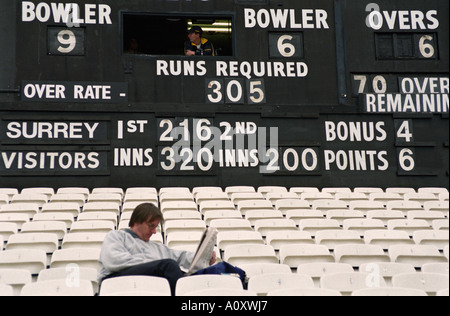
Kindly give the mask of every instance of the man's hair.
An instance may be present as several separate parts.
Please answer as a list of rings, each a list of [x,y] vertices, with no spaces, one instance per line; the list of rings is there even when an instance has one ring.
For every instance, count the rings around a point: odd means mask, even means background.
[[[137,224],[141,224],[145,222],[150,221],[160,220],[161,223],[165,222],[164,221],[163,215],[160,209],[153,204],[149,203],[145,203],[136,207],[132,215],[129,223],[129,227],[132,228],[137,222]]]

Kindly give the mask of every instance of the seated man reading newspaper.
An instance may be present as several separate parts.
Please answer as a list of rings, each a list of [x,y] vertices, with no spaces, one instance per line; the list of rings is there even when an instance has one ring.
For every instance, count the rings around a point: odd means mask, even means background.
[[[151,236],[155,234],[158,225],[164,221],[163,215],[159,209],[152,204],[141,204],[134,211],[131,217],[129,225],[130,228],[123,231],[111,231],[106,237],[103,243],[99,261],[101,266],[98,278],[99,283],[106,279],[124,276],[134,276],[138,275],[163,277],[167,279],[171,287],[172,295],[174,295],[177,281],[185,275],[180,266],[186,269],[189,275],[215,264],[216,260],[216,255],[213,249],[218,232],[213,229],[205,232],[196,254],[185,251],[173,250],[164,245],[150,241]]]

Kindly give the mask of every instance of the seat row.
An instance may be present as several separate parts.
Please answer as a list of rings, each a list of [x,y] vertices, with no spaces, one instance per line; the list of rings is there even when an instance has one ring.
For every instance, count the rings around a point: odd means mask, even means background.
[[[248,290],[244,290],[240,279],[232,276],[220,275],[206,275],[185,277],[178,281],[176,287],[176,296],[226,296],[230,297],[255,296],[338,296],[346,295],[361,296],[425,296],[429,295],[448,296],[449,281],[448,274],[430,273],[398,273],[392,279],[392,286],[388,286],[382,275],[362,272],[340,272],[324,274],[320,279],[320,287],[316,287],[313,279],[310,275],[304,274],[276,273],[256,275],[250,278],[248,284]],[[11,296],[19,294],[23,296],[93,296],[96,292],[96,286],[92,284],[88,277],[79,279],[46,277],[46,273],[36,282],[23,284],[19,286],[0,284],[0,296]],[[99,291],[99,296],[171,296],[171,291],[168,281],[162,278],[143,276],[130,276],[104,280]],[[63,272],[60,270],[54,274],[63,277]]]

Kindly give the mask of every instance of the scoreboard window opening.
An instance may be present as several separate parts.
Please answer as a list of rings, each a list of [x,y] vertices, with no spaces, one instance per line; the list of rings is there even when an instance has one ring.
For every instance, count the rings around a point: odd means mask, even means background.
[[[233,41],[233,26],[232,17],[228,16],[180,16],[176,15],[172,16],[161,16],[150,14],[135,14],[125,13],[123,17],[123,54],[153,55],[184,55],[184,44],[188,40],[187,31],[193,26],[200,26],[204,31],[203,36],[213,43],[216,56],[234,56]]]
[[[433,33],[426,34],[414,33],[375,33],[376,51],[376,59],[385,60],[417,59],[419,60],[434,59],[438,59],[437,34]]]

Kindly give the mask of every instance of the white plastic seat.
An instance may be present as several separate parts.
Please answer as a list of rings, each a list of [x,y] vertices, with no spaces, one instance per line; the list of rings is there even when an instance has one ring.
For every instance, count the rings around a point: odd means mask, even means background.
[[[365,194],[368,199],[371,193],[384,193],[383,189],[379,188],[371,187],[356,187],[353,191],[356,193],[361,193]]]
[[[405,216],[407,215],[409,211],[423,211],[422,205],[418,202],[414,201],[391,201],[387,203],[387,210],[390,211],[401,211],[404,215]]]
[[[395,201],[402,201],[404,200],[403,196],[397,193],[371,193],[369,197],[370,201],[379,202],[383,203],[384,206],[387,206],[388,202]]]
[[[213,220],[222,219],[242,219],[241,213],[238,212],[234,210],[224,210],[226,211],[221,210],[217,210],[215,211],[206,211],[204,214],[204,219],[206,223],[207,226],[209,226],[211,221]],[[197,212],[198,215],[201,216],[200,213]],[[171,212],[167,214],[170,214],[174,212]]]
[[[208,211],[214,211],[218,210],[225,211],[236,211],[236,209],[234,203],[230,201],[206,201],[200,203],[200,214],[204,214]]]
[[[167,201],[165,202],[161,202],[161,210],[163,213],[173,211],[198,211],[198,209],[197,204],[193,201]]]
[[[245,215],[245,219],[249,220],[252,225],[254,226],[257,220],[261,220],[266,219],[264,220],[271,219],[283,219],[283,215],[282,215],[281,211],[267,210],[248,210]]]
[[[49,199],[47,195],[43,194],[17,194],[19,195],[14,195],[11,201],[11,204],[17,204],[15,203],[26,204],[33,204],[38,205],[39,209],[40,207],[41,209],[44,204],[48,203]]]
[[[409,264],[388,262],[375,262],[371,263],[362,264],[359,268],[359,272],[363,272],[366,273],[379,275],[383,277],[386,282],[387,286],[392,286],[392,278],[396,275],[404,273],[415,273],[416,271],[413,265]]]
[[[386,189],[386,193],[396,193],[401,195],[402,196],[406,195],[404,194],[416,193],[415,189],[411,188],[401,187],[391,187]]]
[[[167,212],[164,216],[164,218],[165,222],[175,220],[200,220],[202,219],[201,214],[197,211],[170,211],[172,212]]]
[[[415,231],[422,230],[430,230],[432,229],[430,225],[427,221],[423,220],[414,220],[407,219],[403,220],[392,220],[388,221],[388,229],[391,230],[395,230],[404,231],[408,233],[410,237],[412,237]]]
[[[45,204],[42,208],[42,213],[60,213],[58,212],[64,213],[68,213],[72,214],[73,218],[78,216],[80,212],[80,208],[79,204],[70,202],[62,202],[60,203],[51,203]]]
[[[383,249],[387,250],[390,246],[397,245],[414,245],[414,241],[411,239],[407,233],[402,231],[384,230],[372,230],[366,232],[364,238],[366,244],[381,246]]]
[[[11,201],[11,200],[14,195],[20,194],[19,193],[18,189],[14,188],[0,188],[0,194],[8,196],[8,200]]]
[[[84,212],[80,214],[79,215],[77,220],[78,222],[89,221],[110,221],[116,228],[117,224],[117,214],[114,212],[104,211],[102,212]]]
[[[328,249],[333,250],[336,246],[346,244],[364,244],[364,240],[360,237],[359,233],[354,231],[338,230],[326,230],[317,232],[315,238],[315,242],[320,245],[324,245],[328,247]]]
[[[241,281],[238,277],[223,275],[199,275],[197,276],[191,276],[179,279],[176,286],[176,296],[182,296],[186,295],[190,292],[200,290],[204,290],[218,288],[224,289],[225,288],[230,289],[243,290],[243,286]]]
[[[380,246],[372,245],[349,244],[345,245],[340,245],[336,246],[334,250],[334,254],[336,258],[336,262],[350,264],[354,267],[358,267],[364,263],[377,262],[390,262],[389,256],[385,254],[384,250]]]
[[[349,207],[351,201],[357,201],[368,200],[368,199],[367,195],[363,193],[353,192],[345,193],[341,192],[335,194],[335,199],[338,200],[346,202],[346,203]]]
[[[328,247],[321,245],[306,245],[298,244],[300,245],[283,246],[280,250],[280,263],[289,265],[292,268],[296,268],[301,264],[317,262],[335,262],[334,256],[329,252]]]
[[[376,210],[372,211],[368,211],[366,215],[368,219],[374,219],[381,220],[386,227],[387,225],[389,220],[398,219],[405,219],[404,213],[402,211],[382,210]]]
[[[83,194],[55,194],[57,195],[53,195],[50,201],[51,204],[58,203],[74,203],[78,205],[78,208],[83,207],[85,203],[87,197]]]
[[[431,226],[434,220],[440,220],[444,219],[445,221],[445,217],[443,213],[438,211],[409,211],[407,215],[407,218],[413,220],[426,220],[429,224]]]
[[[290,297],[288,296],[297,297],[337,297],[342,296],[340,292],[338,291],[327,289],[314,288],[304,289],[292,288],[294,289],[286,289],[272,290],[268,292],[267,296],[275,296]]]
[[[194,202],[194,196],[192,193],[188,192],[183,192],[179,191],[181,192],[168,192],[160,193],[159,198],[160,203],[181,202]]]
[[[227,194],[221,191],[212,191],[213,192],[209,191],[205,192],[198,192],[195,196],[197,204],[201,204],[202,202],[209,201],[229,201],[228,196]]]
[[[300,196],[301,200],[305,200],[306,201],[312,206],[314,201],[321,200],[333,200],[334,198],[334,196],[332,194],[324,192],[303,192],[305,193],[301,193]]]
[[[36,222],[29,222],[25,223],[22,227],[21,233],[52,233],[56,234],[59,240],[62,240],[67,232],[67,226],[65,222],[59,221],[38,221]]]
[[[98,269],[99,266],[100,248],[73,248],[69,249],[64,249],[55,251],[52,256],[51,261],[50,268],[58,268],[65,267],[70,264],[76,264],[82,267]]]
[[[136,293],[142,293],[146,296],[171,296],[171,291],[169,283],[167,279],[158,277],[144,276],[126,276],[122,277],[119,277],[107,279],[102,282],[100,291],[99,296],[122,296],[128,292],[131,294],[136,295]]]
[[[448,194],[449,192],[447,188],[429,187],[423,187],[418,189],[418,193],[431,193],[437,195],[437,196],[441,194]]]
[[[260,220],[256,220],[255,225],[255,231],[259,232],[265,237],[271,231],[297,231],[298,229],[296,226],[295,222],[293,220],[285,219],[262,219]]]
[[[121,188],[107,187],[109,188],[95,188],[92,190],[92,194],[94,195],[109,194],[117,194],[123,197],[124,193],[123,189]]]
[[[274,247],[263,245],[237,245],[229,246],[225,249],[224,256],[224,260],[228,262],[233,265],[239,265],[255,263],[279,263],[278,259],[273,248]]]
[[[336,290],[340,292],[344,295],[351,295],[354,291],[367,288],[373,288],[386,287],[386,283],[382,277],[378,275],[365,273],[361,272],[354,272],[350,273],[345,273],[327,274],[321,277],[321,288]]]
[[[266,201],[261,193],[256,193],[235,193],[231,194],[231,200],[236,206],[239,205],[240,202],[247,201],[262,200]],[[266,202],[268,202],[272,205],[269,201]]]
[[[200,220],[185,220],[181,221],[173,221],[165,222],[164,227],[164,232],[168,235],[175,232],[199,232],[201,233],[205,231],[206,227],[206,225],[204,221]]]
[[[24,285],[32,282],[32,276],[29,270],[21,269],[0,269],[0,285],[6,285],[11,286],[12,290],[12,295],[16,296],[20,295],[20,293]],[[2,295],[0,293],[0,298]]]
[[[248,220],[242,219],[218,219],[210,221],[210,225],[211,227],[215,227],[219,232],[228,231],[253,231],[251,224]]]
[[[219,232],[217,238],[217,244],[220,250],[225,250],[229,246],[244,244],[264,245],[264,241],[261,234],[259,232],[249,231],[226,231],[224,232]]]
[[[310,233],[304,231],[292,230],[287,230],[281,231],[275,230],[267,232],[266,240],[268,245],[272,246],[275,250],[279,250],[281,247],[290,245],[301,244],[315,244]]]
[[[255,193],[256,191],[254,187],[248,186],[233,186],[225,188],[225,191],[231,200],[231,195],[235,193]]]
[[[312,219],[324,219],[324,217],[323,212],[319,211],[309,210],[290,210],[286,212],[286,218],[292,220],[296,223],[297,226],[299,226],[301,221],[303,220]]]
[[[360,211],[366,214],[370,211],[385,211],[386,207],[382,202],[376,201],[359,200],[357,201],[351,201],[349,204],[349,209],[352,210]]]
[[[257,264],[247,264],[241,265],[238,267],[245,271],[248,278],[252,278],[254,276],[266,274],[288,274],[292,273],[291,269],[288,265],[275,263],[261,263]]]
[[[437,211],[441,212],[448,217],[449,209],[449,202],[447,201],[430,201],[424,203],[424,209],[427,211]]]
[[[90,192],[88,188],[74,187],[66,187],[64,188],[59,188],[57,191],[57,195],[60,194],[80,194],[84,195],[86,201],[88,197],[90,193]]]
[[[27,270],[32,274],[38,274],[42,270],[46,268],[47,264],[47,256],[45,251],[41,250],[20,249],[16,250],[12,250],[0,251],[0,269],[23,269]]]
[[[30,233],[26,234],[17,234],[10,236],[8,243],[6,246],[6,250],[24,249],[43,250],[48,254],[52,253],[58,249],[59,243],[57,234],[53,233]]]
[[[260,296],[266,296],[269,291],[274,290],[281,289],[304,288],[314,288],[314,283],[311,277],[307,275],[305,275],[286,273],[288,274],[265,274],[254,276],[249,279],[248,288],[251,291],[256,292]]]
[[[342,229],[338,221],[334,220],[322,219],[306,219],[304,220],[300,220],[299,223],[299,227],[301,231],[305,231],[309,232],[314,238],[318,231],[327,230],[338,230]]]
[[[288,192],[271,192],[273,193],[269,193],[266,195],[266,199],[271,202],[274,207],[278,201],[284,200],[299,199],[298,195],[296,193]]]
[[[436,295],[437,292],[449,288],[449,279],[448,275],[443,274],[429,273],[408,273],[406,274],[400,274],[393,277],[393,287],[399,287],[422,290],[426,292],[430,295]]]
[[[68,233],[64,238],[62,242],[61,249],[80,248],[101,248],[104,240],[106,236],[106,233]]]
[[[436,273],[445,274],[449,275],[449,263],[430,263],[428,264],[424,264],[422,267],[421,271],[425,273]]]
[[[12,286],[8,285],[0,284],[0,297],[10,297],[14,296],[14,291]]]
[[[266,200],[260,199],[262,200],[247,200],[241,201],[237,204],[237,208],[240,213],[244,216],[245,216],[247,211],[252,210],[268,210],[273,211],[274,209],[271,202]]]
[[[346,202],[338,200],[318,200],[312,202],[312,208],[315,210],[323,211],[334,210],[348,210],[348,207]]]
[[[438,248],[434,246],[414,245],[406,246],[391,246],[389,249],[389,253],[392,262],[405,263],[412,264],[417,268],[421,268],[424,264],[431,263],[443,263],[448,262],[448,259],[439,252]]]
[[[412,289],[396,287],[382,287],[378,288],[370,288],[353,291],[352,296],[361,297],[387,297],[391,296],[396,297],[417,297],[428,296],[426,292],[421,290]]]
[[[92,283],[86,280],[79,280],[77,286],[70,286],[65,279],[58,279],[60,280],[43,281],[41,282],[31,283],[24,286],[21,293],[21,296],[83,296],[94,296],[94,292],[93,288]]]
[[[347,219],[343,221],[343,226],[345,230],[350,230],[358,232],[360,236],[364,236],[367,231],[374,230],[381,230],[386,229],[386,228],[381,220],[371,219]]]
[[[439,199],[435,194],[426,192],[425,193],[421,192],[423,193],[411,193],[405,194],[404,199],[407,201],[414,201],[418,202],[423,206],[425,202],[432,201],[438,201]]]
[[[338,221],[340,225],[343,225],[344,220],[349,219],[360,219],[365,218],[364,213],[360,211],[348,210],[329,210],[327,211],[326,212],[326,218],[329,219],[333,219]]]
[[[286,187],[278,186],[262,186],[258,188],[257,192],[262,193],[267,199],[267,194],[272,193],[287,193],[288,191]]]
[[[420,230],[415,232],[414,231],[413,238],[417,245],[432,245],[438,247],[439,250],[443,250],[449,243],[449,235],[447,231],[431,230]]]
[[[0,222],[0,235],[4,241],[8,241],[8,240],[10,236],[18,233],[18,226],[16,223],[12,222]],[[1,250],[4,247],[0,247],[0,252]],[[3,246],[3,244],[0,245]]]
[[[84,205],[83,209],[83,213],[92,212],[113,212],[119,215],[120,209],[120,204],[113,202],[89,202]]]
[[[47,196],[47,200],[49,200],[55,193],[54,189],[53,188],[45,187],[37,187],[35,188],[24,188],[21,192],[22,195],[38,194],[42,194]]]
[[[107,233],[115,229],[114,224],[110,221],[82,221],[80,222],[75,222],[73,223],[71,228],[70,233]]]
[[[24,223],[29,222],[30,220],[27,214],[15,213],[0,213],[0,222],[3,223],[11,223],[16,224],[18,229],[20,230]]]
[[[200,232],[174,232],[167,236],[167,246],[170,248],[181,246],[198,246],[199,243],[204,233]]]
[[[67,228],[70,229],[74,221],[74,217],[72,213],[68,212],[47,212],[45,213],[38,213],[34,215],[33,220],[34,222],[45,221],[54,221],[63,222],[65,223]]]
[[[56,280],[66,280],[67,283],[72,286],[79,286],[79,280],[86,280],[91,282],[94,292],[94,293],[98,293],[98,289],[99,287],[97,278],[98,274],[97,270],[92,268],[83,268],[76,265],[68,266],[63,268],[59,268],[47,269],[41,271],[38,276],[37,281],[38,282]]]
[[[315,283],[316,287],[320,287],[320,281],[321,277],[328,274],[343,273],[351,273],[355,271],[352,266],[348,264],[340,263],[336,263],[318,262],[316,263],[312,263],[302,264],[297,267],[297,273],[302,274],[308,275],[312,278]]]
[[[444,219],[446,220],[433,220],[432,225],[433,229],[436,230],[443,230],[448,232],[449,230],[449,219]]]
[[[207,289],[194,291],[185,293],[184,296],[195,297],[241,297],[258,296],[255,292],[247,290],[232,289],[226,288],[216,288],[212,289]]]
[[[302,210],[311,210],[311,207],[307,201],[296,199],[284,199],[282,200],[278,200],[275,204],[275,209],[282,212],[283,215],[286,215],[288,211],[295,210],[297,211]]]
[[[156,193],[153,194],[149,193],[129,193],[125,195],[124,199],[124,203],[129,202],[136,202],[140,204],[145,203],[151,203],[157,205],[158,205],[159,202],[158,197]]]
[[[29,219],[33,218],[33,216],[39,212],[39,207],[37,204],[23,203],[18,203],[16,204],[8,204],[0,206],[0,213],[19,213],[28,215]]]

